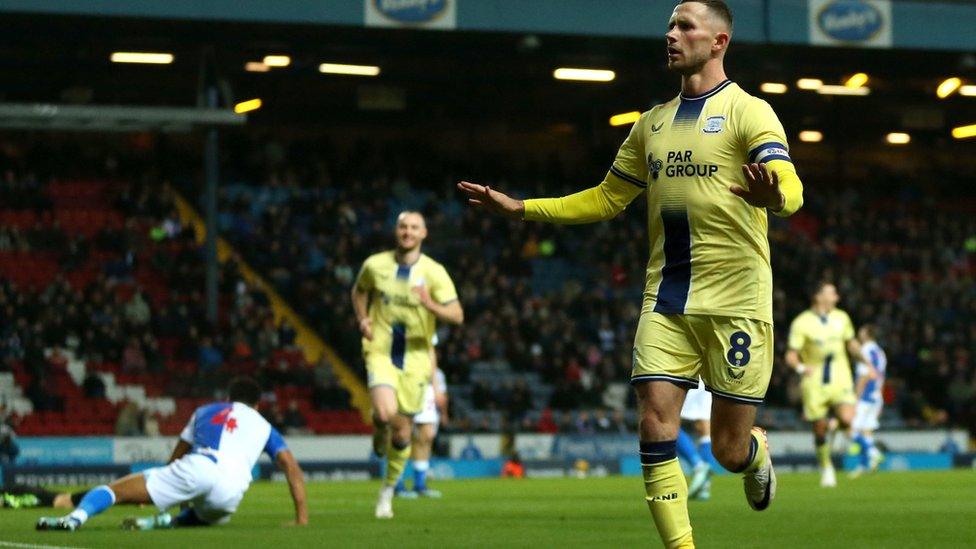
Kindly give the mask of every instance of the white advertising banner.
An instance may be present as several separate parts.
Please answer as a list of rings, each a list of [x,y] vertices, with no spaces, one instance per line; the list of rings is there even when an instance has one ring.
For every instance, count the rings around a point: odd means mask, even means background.
[[[808,0],[809,24],[809,39],[811,44],[847,47],[890,48],[892,44],[892,13],[890,0]]]

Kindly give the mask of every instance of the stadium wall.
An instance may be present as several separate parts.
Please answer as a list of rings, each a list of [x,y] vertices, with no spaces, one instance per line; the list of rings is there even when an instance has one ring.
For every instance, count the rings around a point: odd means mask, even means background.
[[[357,26],[375,26],[425,29],[612,36],[639,38],[662,38],[667,20],[675,3],[671,0],[615,0],[612,4],[587,0],[436,0],[421,2],[405,0],[295,0],[275,2],[260,0],[210,0],[206,2],[158,2],[151,0],[0,0],[0,12],[105,17],[124,17]],[[926,2],[918,0],[728,0],[737,17],[736,39],[744,42],[852,47],[885,47],[966,51],[976,49],[976,34],[972,33],[972,23],[976,18],[976,5],[950,2]]]
[[[632,435],[572,435],[518,434],[513,445],[510,437],[498,434],[446,435],[451,460],[463,461],[470,455],[482,460],[501,459],[505,447],[513,447],[525,460],[615,460],[636,455],[636,438]],[[21,450],[17,465],[129,465],[143,463],[163,463],[169,458],[177,439],[168,437],[22,437],[17,440]],[[365,461],[371,450],[371,437],[367,435],[337,436],[291,436],[287,438],[288,445],[300,462],[341,461],[350,462]],[[967,434],[964,430],[947,431],[882,431],[876,434],[876,440],[890,452],[919,453],[937,453],[949,441],[962,452],[970,446]],[[810,433],[805,431],[779,431],[769,433],[771,450],[778,459],[812,454],[814,450]]]

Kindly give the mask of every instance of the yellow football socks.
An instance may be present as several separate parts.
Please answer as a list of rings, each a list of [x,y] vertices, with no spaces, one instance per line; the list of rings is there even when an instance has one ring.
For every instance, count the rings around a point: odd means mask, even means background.
[[[832,465],[830,448],[829,443],[825,442],[816,446],[816,452],[818,463],[821,469],[829,468]]]
[[[768,451],[766,445],[762,439],[760,431],[753,429],[751,433],[750,450],[751,459],[749,463],[746,467],[743,473],[750,473],[755,471],[765,463]]]
[[[395,485],[403,471],[410,455],[411,447],[409,443],[402,448],[398,448],[396,443],[391,440],[387,450],[386,479],[386,485],[391,486]]]
[[[641,442],[640,451],[647,503],[662,541],[667,548],[694,548],[692,531],[687,507],[688,495],[687,482],[676,455],[676,441],[665,441],[663,442]]]

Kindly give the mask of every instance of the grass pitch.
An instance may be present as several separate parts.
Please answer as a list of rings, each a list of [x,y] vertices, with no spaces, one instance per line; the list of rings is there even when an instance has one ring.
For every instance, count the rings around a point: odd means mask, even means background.
[[[309,485],[310,525],[302,528],[282,526],[293,517],[286,484],[255,482],[229,526],[148,532],[123,532],[118,527],[125,515],[152,513],[152,509],[116,507],[90,521],[80,532],[34,532],[34,520],[52,510],[0,510],[0,547],[222,547],[270,549],[328,547],[522,547],[545,548],[644,547],[660,545],[643,498],[642,482],[635,478],[435,481],[445,498],[438,500],[395,500],[395,519],[381,522],[372,517],[378,482],[313,483]],[[976,547],[976,471],[959,470],[946,472],[882,473],[855,480],[841,478],[837,489],[820,489],[814,474],[780,474],[778,496],[771,508],[760,514],[749,509],[744,499],[739,478],[727,475],[714,478],[711,502],[690,502],[696,545],[705,548],[895,547],[899,548]]]

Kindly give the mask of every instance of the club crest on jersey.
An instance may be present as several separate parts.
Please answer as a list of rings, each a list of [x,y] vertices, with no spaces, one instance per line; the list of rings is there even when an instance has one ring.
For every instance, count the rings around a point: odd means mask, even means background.
[[[726,116],[712,116],[707,118],[704,125],[702,129],[703,133],[707,133],[712,134],[722,132],[725,119],[726,121]]]
[[[662,160],[653,158],[653,153],[647,155],[647,165],[653,179],[657,180],[660,172],[663,167],[663,163]]]

